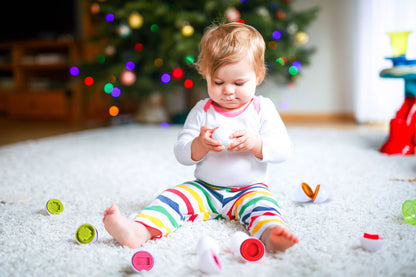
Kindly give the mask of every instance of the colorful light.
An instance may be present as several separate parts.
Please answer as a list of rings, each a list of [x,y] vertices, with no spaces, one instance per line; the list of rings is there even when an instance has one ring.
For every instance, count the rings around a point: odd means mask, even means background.
[[[135,50],[138,52],[142,51],[144,48],[143,44],[141,43],[136,43],[135,46]]]
[[[76,76],[79,74],[79,68],[74,66],[72,67],[71,67],[69,71],[71,75]]]
[[[143,19],[142,15],[136,12],[134,13],[133,13],[129,16],[128,21],[129,25],[134,29],[136,29],[140,28],[143,24]]]
[[[242,19],[237,20],[238,23],[240,23],[244,24],[246,22]]]
[[[107,94],[111,93],[111,91],[112,91],[114,87],[112,83],[106,83],[104,86],[104,92]]]
[[[108,13],[106,16],[106,20],[109,22],[113,22],[115,18],[113,14],[112,13]]]
[[[190,55],[185,58],[187,59],[185,59],[187,64],[191,64],[194,63],[195,60],[193,56]]]
[[[184,71],[180,68],[176,68],[172,70],[172,78],[176,80],[182,79],[184,76]]]
[[[105,55],[98,55],[97,58],[97,62],[102,64],[103,63],[107,60],[106,59]]]
[[[89,76],[85,78],[84,81],[85,85],[90,86],[92,85],[94,81],[92,77]]]
[[[156,24],[152,24],[150,28],[151,30],[151,32],[158,32],[159,30],[159,26]]]
[[[281,38],[281,32],[277,30],[275,30],[272,34],[273,39],[277,40]]]
[[[184,84],[185,88],[189,89],[193,87],[193,81],[189,79],[185,80]]]
[[[160,127],[165,128],[169,128],[170,127],[169,123],[165,122],[162,122],[160,125]]]
[[[269,43],[267,44],[269,49],[273,49],[271,50],[277,49],[278,45],[275,41],[269,41],[271,42],[267,42]]]
[[[194,28],[190,25],[186,25],[182,27],[181,32],[184,36],[188,37],[193,35],[194,33]]]
[[[278,57],[280,58],[276,59],[276,62],[280,64],[282,66],[286,65],[287,61],[287,58],[285,57]]]
[[[129,36],[131,34],[131,30],[129,26],[126,24],[120,24],[119,28],[118,29],[118,33],[119,33],[121,37],[125,38]]]
[[[109,109],[109,114],[114,117],[118,115],[119,113],[119,108],[116,106],[111,106]]]
[[[131,61],[127,61],[125,66],[127,70],[134,70],[135,66],[135,63]]]
[[[289,69],[289,74],[294,75],[298,74],[298,70],[295,66],[291,66]]]
[[[292,65],[294,66],[299,70],[300,70],[302,66],[300,62],[298,61],[294,61]]]
[[[136,74],[132,71],[124,70],[120,75],[120,77],[121,81],[124,85],[129,86],[135,83],[136,79]]]
[[[157,67],[159,67],[163,66],[163,62],[164,63],[162,59],[158,58],[157,57],[154,61],[154,65]]]
[[[166,84],[170,82],[171,78],[171,76],[167,73],[163,73],[165,74],[162,74],[161,78],[161,82],[164,84]]]
[[[114,87],[111,92],[111,95],[116,98],[120,96],[121,92],[121,91],[118,87]]]

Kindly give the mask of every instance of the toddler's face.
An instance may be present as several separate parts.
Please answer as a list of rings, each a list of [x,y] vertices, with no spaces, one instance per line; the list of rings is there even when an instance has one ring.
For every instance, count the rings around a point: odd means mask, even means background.
[[[221,108],[226,111],[235,111],[245,106],[254,96],[257,84],[257,80],[256,75],[246,56],[239,63],[228,64],[223,66],[218,69],[212,80],[210,75],[206,77],[207,81],[208,93],[211,99]]]

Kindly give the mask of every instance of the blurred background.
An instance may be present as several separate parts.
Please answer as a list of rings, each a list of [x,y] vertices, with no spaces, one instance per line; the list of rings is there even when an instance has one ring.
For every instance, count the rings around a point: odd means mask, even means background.
[[[267,45],[266,56],[268,75],[256,93],[272,99],[287,125],[312,125],[357,126],[375,124],[385,127],[404,101],[404,81],[399,78],[380,78],[380,70],[392,67],[393,50],[388,32],[408,31],[406,57],[411,60],[415,55],[415,39],[416,18],[412,12],[416,10],[416,1],[408,0],[269,0],[148,1],[144,0],[45,0],[24,3],[8,1],[3,8],[5,15],[1,17],[2,34],[0,38],[0,144],[4,144],[85,129],[134,122],[163,125],[182,124],[190,108],[200,99],[206,96],[204,80],[198,75],[192,65],[198,54],[198,44],[205,28],[214,22],[228,22],[239,21],[256,27],[262,34]]]

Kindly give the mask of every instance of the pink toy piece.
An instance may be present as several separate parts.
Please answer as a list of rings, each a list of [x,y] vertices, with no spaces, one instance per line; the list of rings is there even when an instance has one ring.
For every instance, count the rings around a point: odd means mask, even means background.
[[[146,271],[150,271],[154,266],[154,262],[155,262],[153,257],[149,252],[145,251],[139,251],[135,253],[134,253],[131,260],[131,265],[134,270],[139,273],[144,270]]]
[[[219,257],[219,246],[217,242],[212,238],[208,236],[204,236],[200,238],[200,239],[197,245],[197,252],[199,259],[198,267],[200,271],[206,274],[219,274],[222,270],[222,265],[221,261]]]

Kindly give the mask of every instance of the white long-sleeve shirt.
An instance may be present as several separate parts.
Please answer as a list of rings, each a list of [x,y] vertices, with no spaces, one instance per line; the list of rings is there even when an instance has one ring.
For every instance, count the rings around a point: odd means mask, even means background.
[[[270,162],[281,162],[287,159],[292,152],[293,146],[285,127],[274,105],[270,99],[256,95],[251,102],[244,110],[236,112],[227,112],[218,107],[209,99],[200,100],[193,108],[190,112],[184,124],[184,127],[178,136],[178,139],[174,147],[174,151],[176,158],[181,164],[188,165],[196,165],[194,174],[196,178],[212,185],[227,187],[241,187],[257,183],[267,183],[268,176],[267,165]],[[199,161],[193,161],[191,157],[191,143],[200,133],[201,126],[209,126],[213,128],[220,126],[226,126],[234,130],[238,130],[245,129],[260,135],[263,142],[262,148],[263,160],[259,159],[249,152],[230,152],[226,150],[219,152],[210,151],[204,158]]]

